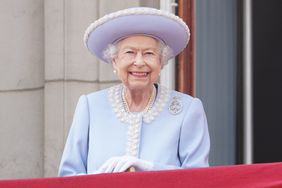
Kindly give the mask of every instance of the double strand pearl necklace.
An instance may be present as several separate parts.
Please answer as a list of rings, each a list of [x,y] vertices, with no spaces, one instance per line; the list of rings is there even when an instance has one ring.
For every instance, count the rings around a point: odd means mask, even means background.
[[[156,97],[156,89],[154,85],[149,99],[147,104],[145,108],[141,113],[145,113],[149,111],[152,107]],[[123,106],[126,112],[129,113],[130,113],[130,110],[127,102],[125,96],[125,88],[123,85],[122,94],[122,98]]]

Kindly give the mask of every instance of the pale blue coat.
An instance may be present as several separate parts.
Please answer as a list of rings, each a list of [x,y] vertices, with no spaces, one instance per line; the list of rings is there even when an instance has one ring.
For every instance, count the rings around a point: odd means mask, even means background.
[[[149,124],[142,122],[141,127],[139,150],[139,158],[154,162],[154,170],[184,168],[207,167],[210,144],[208,128],[206,117],[201,101],[188,95],[174,91],[169,91],[169,98],[160,114]],[[86,95],[82,95],[79,100],[76,108],[72,124],[59,168],[59,175],[61,176],[93,173],[107,160],[112,157],[125,155],[127,139],[127,129],[128,125],[123,123],[116,117],[109,100],[109,89],[106,89]],[[176,114],[171,113],[169,109],[174,96],[179,97],[182,105],[181,111]]]

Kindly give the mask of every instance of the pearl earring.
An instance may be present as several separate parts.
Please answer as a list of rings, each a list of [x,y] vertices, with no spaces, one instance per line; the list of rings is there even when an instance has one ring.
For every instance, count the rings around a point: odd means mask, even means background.
[[[114,69],[113,72],[115,74],[118,72]]]

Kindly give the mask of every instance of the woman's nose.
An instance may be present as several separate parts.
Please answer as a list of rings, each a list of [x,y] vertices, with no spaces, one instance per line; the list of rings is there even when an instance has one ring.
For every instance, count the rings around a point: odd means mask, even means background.
[[[144,59],[142,53],[138,52],[136,55],[134,63],[134,65],[136,65],[140,66],[145,65]]]

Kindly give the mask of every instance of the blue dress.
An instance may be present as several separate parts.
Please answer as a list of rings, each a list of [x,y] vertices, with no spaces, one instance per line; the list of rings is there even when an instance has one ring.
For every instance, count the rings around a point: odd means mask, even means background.
[[[62,176],[95,173],[103,163],[112,157],[118,156],[129,155],[153,162],[155,170],[204,167],[208,166],[208,158],[210,146],[210,141],[206,116],[201,101],[188,95],[173,90],[169,90],[162,86],[156,84],[157,90],[157,95],[155,101],[152,106],[147,112],[135,113],[129,113],[125,111],[122,99],[122,85],[118,85],[107,89],[81,96],[78,102],[61,161],[59,169],[59,175]]]

